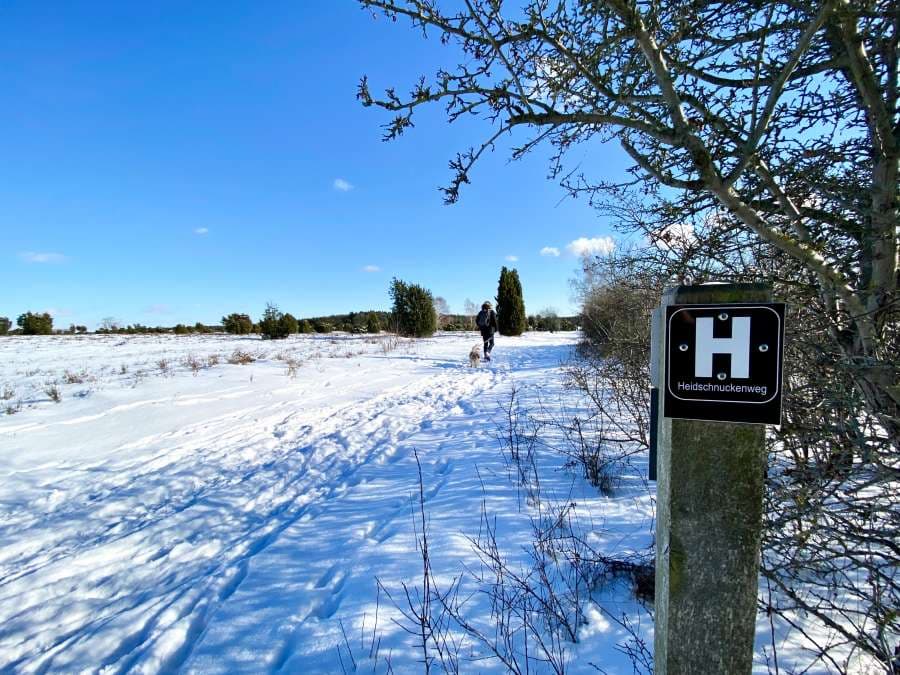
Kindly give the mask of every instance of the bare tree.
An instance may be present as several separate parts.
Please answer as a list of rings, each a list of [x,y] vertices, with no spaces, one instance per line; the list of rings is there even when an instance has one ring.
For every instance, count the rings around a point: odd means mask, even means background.
[[[117,330],[119,327],[119,322],[116,318],[112,317],[106,317],[101,320],[100,329],[107,332]]]
[[[475,319],[478,312],[478,307],[470,298],[466,298],[464,305],[464,310],[465,314],[468,318],[469,324],[469,329],[474,331],[475,327]]]
[[[445,298],[438,296],[434,300],[434,306],[438,321],[438,327],[443,328],[446,324],[450,313],[450,308]]]

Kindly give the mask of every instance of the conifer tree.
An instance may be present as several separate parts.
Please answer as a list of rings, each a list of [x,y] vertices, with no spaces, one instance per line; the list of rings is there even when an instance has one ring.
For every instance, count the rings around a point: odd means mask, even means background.
[[[53,319],[49,313],[38,313],[26,312],[18,317],[17,321],[17,325],[21,328],[24,335],[47,335],[52,334],[53,328]]]
[[[398,279],[393,278],[389,291],[393,304],[393,315],[400,334],[412,337],[427,337],[433,335],[436,329],[436,315],[434,309],[434,299],[432,293],[420,285],[407,283]]]
[[[520,335],[527,329],[527,320],[521,286],[517,270],[509,270],[504,266],[501,270],[498,287],[497,302],[497,310],[499,331],[502,335],[513,336]]]

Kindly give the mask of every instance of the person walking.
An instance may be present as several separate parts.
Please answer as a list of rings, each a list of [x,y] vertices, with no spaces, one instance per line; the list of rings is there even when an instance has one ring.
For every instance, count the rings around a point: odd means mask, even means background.
[[[498,324],[496,312],[492,308],[490,301],[485,301],[482,305],[481,310],[476,318],[476,324],[480,331],[484,342],[484,360],[491,361],[490,353],[494,346],[494,335],[498,330]]]

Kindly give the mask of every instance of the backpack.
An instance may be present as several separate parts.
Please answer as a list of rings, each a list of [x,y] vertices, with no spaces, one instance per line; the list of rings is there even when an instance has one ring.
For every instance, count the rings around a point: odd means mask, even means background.
[[[486,329],[489,325],[489,310],[481,310],[476,318],[476,324],[479,329]]]

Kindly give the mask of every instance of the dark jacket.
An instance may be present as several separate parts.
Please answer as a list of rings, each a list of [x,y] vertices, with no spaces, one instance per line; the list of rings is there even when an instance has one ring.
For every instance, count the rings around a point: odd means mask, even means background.
[[[482,309],[476,318],[476,324],[483,335],[492,335],[498,331],[498,325],[496,312],[492,309],[488,310]]]

